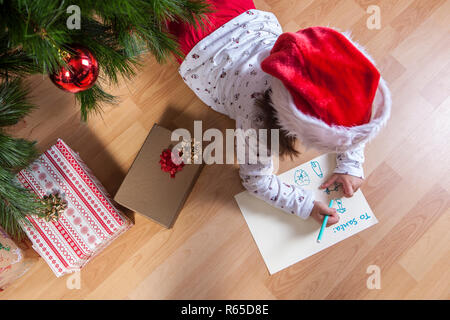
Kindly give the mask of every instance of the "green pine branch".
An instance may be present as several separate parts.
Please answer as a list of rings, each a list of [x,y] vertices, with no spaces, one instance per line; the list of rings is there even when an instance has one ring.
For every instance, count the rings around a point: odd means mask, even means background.
[[[95,112],[100,113],[102,104],[114,104],[118,102],[115,97],[105,92],[99,85],[95,84],[93,87],[88,90],[76,93],[75,96],[77,100],[81,106],[81,120],[86,121],[90,113]]]
[[[14,80],[1,82],[0,85],[0,127],[10,126],[15,124],[27,114],[35,107],[27,101],[27,97],[29,94],[29,89],[23,85],[23,81],[19,78],[12,79]]]
[[[206,14],[211,10],[205,0],[111,0],[107,1],[89,0],[68,1],[64,0],[13,0],[0,2],[0,69],[0,77],[8,74],[21,75],[35,73],[49,74],[58,70],[65,62],[60,54],[62,50],[69,50],[72,44],[80,44],[91,50],[99,62],[101,74],[108,84],[116,84],[120,76],[126,78],[132,78],[140,64],[139,56],[146,52],[150,52],[158,62],[163,63],[173,54],[182,56],[176,41],[167,29],[168,22],[175,21],[188,23],[201,28],[207,19]],[[101,112],[101,104],[105,102],[105,95],[86,94],[90,99],[81,99],[77,96],[82,113],[82,119],[88,119],[84,111]],[[69,30],[67,26],[69,14],[65,11],[69,5],[77,5],[81,10],[81,30]],[[92,97],[98,97],[97,103],[92,104]],[[84,106],[83,101],[90,102]]]
[[[80,44],[92,52],[98,61],[100,69],[100,77],[91,89],[73,95],[80,106],[81,120],[86,121],[91,113],[101,113],[102,105],[117,103],[117,99],[103,89],[102,85],[116,84],[120,78],[132,78],[142,63],[140,57],[143,53],[150,52],[158,62],[162,63],[173,54],[181,57],[176,40],[167,30],[168,22],[177,21],[187,23],[202,28],[208,21],[206,15],[211,10],[205,0],[110,0],[106,1],[90,0],[0,0],[0,204],[0,225],[14,237],[20,237],[22,233],[19,223],[29,214],[41,215],[41,205],[33,194],[23,188],[15,181],[14,176],[20,169],[30,164],[37,154],[35,143],[6,134],[4,127],[15,125],[33,110],[34,106],[28,101],[29,91],[21,79],[31,74],[38,73],[48,75],[67,65],[61,52],[70,51],[73,44]],[[69,30],[66,23],[69,15],[66,11],[69,5],[78,5],[81,10],[81,30]]]
[[[27,101],[28,90],[20,79],[13,79],[0,83],[0,225],[12,236],[19,239],[23,237],[23,232],[19,223],[24,222],[28,223],[26,215],[31,214],[43,216],[42,205],[37,200],[35,195],[19,185],[14,176],[19,170],[29,165],[37,155],[37,151],[35,147],[35,143],[22,139],[16,139],[5,133],[1,128],[15,124],[32,110],[35,107]]]
[[[30,222],[26,219],[26,215],[31,214],[42,217],[45,216],[42,205],[33,193],[25,189],[16,182],[12,173],[0,167],[0,224],[5,231],[11,236],[19,240],[23,238],[24,234],[20,222],[27,224]]]
[[[0,167],[8,169],[12,169],[17,170],[26,167],[37,155],[35,148],[35,143],[22,139],[16,139],[10,136],[5,134],[0,131],[0,144],[1,148],[0,157]]]

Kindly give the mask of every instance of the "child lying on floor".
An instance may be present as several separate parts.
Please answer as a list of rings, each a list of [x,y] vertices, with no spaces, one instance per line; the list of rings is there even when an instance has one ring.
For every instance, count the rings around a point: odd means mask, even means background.
[[[256,10],[252,0],[209,0],[214,11],[209,17],[209,22],[204,29],[191,27],[180,23],[170,23],[169,29],[177,38],[181,51],[186,55],[184,60],[178,59],[181,64],[179,72],[185,82],[205,104],[235,120],[236,127],[244,130],[264,128],[280,130],[280,155],[296,156],[295,143],[298,138],[305,146],[325,152],[335,152],[337,165],[334,173],[321,188],[325,188],[335,183],[342,184],[345,196],[350,197],[359,189],[363,181],[364,146],[385,124],[389,118],[391,104],[389,91],[370,57],[346,35],[329,28],[315,27],[304,29],[294,33],[283,33],[281,27],[274,14]],[[314,199],[313,193],[295,185],[284,184],[273,172],[273,161],[240,164],[240,174],[243,184],[251,193],[286,212],[305,219],[311,216],[321,223],[325,215],[329,215],[328,226],[337,223],[339,218],[335,210]]]

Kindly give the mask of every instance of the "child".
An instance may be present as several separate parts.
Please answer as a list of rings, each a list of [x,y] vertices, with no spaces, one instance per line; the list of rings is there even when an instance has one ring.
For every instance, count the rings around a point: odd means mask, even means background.
[[[330,28],[316,27],[301,30],[296,33],[283,33],[280,24],[272,13],[256,10],[251,0],[210,0],[214,12],[208,16],[210,23],[203,29],[196,30],[192,27],[171,22],[169,29],[177,37],[181,50],[186,56],[178,71],[185,82],[205,104],[235,120],[237,128],[245,130],[252,128],[280,129],[280,154],[294,156],[298,154],[294,147],[297,137],[306,147],[313,147],[324,152],[335,152],[337,165],[333,175],[320,187],[325,188],[335,183],[343,184],[345,196],[350,197],[358,190],[363,181],[364,146],[385,124],[390,114],[390,93],[370,57],[346,36]],[[329,215],[328,226],[337,223],[339,218],[335,210],[314,199],[313,193],[295,185],[284,184],[273,173],[273,163],[260,161],[255,164],[248,163],[240,165],[240,175],[244,186],[256,196],[288,213],[305,219],[311,216],[321,223],[325,215]]]

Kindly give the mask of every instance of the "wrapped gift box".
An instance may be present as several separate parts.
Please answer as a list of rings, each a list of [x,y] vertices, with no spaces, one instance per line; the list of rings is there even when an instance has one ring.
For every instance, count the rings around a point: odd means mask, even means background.
[[[187,164],[173,177],[167,172],[162,171],[160,161],[160,157],[162,150],[171,149],[175,142],[171,141],[171,131],[155,123],[114,198],[118,203],[167,228],[171,228],[174,224],[176,219],[193,187],[200,173],[203,166],[202,164]]]
[[[69,148],[62,140],[58,139],[57,143],[44,153],[26,169],[19,172],[17,179],[23,186],[33,191],[41,197],[50,194],[59,194],[67,203],[67,209],[62,213],[57,221],[50,221],[32,216],[28,217],[30,224],[23,223],[22,227],[33,244],[33,247],[48,264],[58,277],[68,273],[78,271],[122,233],[132,226],[132,222],[113,205],[107,193],[80,158],[78,154]]]
[[[4,290],[7,286],[27,272],[28,270],[36,260],[35,258],[25,257],[23,252],[13,241],[6,233],[3,229],[0,228],[0,291]]]

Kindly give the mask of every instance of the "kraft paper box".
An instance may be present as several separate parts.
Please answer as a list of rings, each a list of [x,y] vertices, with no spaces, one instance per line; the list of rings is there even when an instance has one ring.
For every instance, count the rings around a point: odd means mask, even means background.
[[[62,213],[57,221],[50,221],[34,216],[28,216],[29,224],[22,223],[22,227],[33,244],[33,247],[51,268],[57,277],[70,273],[78,271],[121,234],[132,226],[131,221],[117,209],[111,201],[106,191],[77,154],[59,138],[57,143],[43,154],[27,168],[19,172],[16,178],[24,187],[31,190],[40,197],[50,194],[59,194],[63,200],[67,202],[67,209]]]
[[[160,159],[160,155],[164,149],[170,149],[179,142],[171,142],[171,131],[161,126],[155,124],[151,130],[127,174],[114,199],[118,203],[158,223],[167,228],[171,228],[174,223],[197,179],[202,167],[202,164],[185,164],[181,171],[177,172],[174,178],[171,178],[169,173],[161,170]]]

